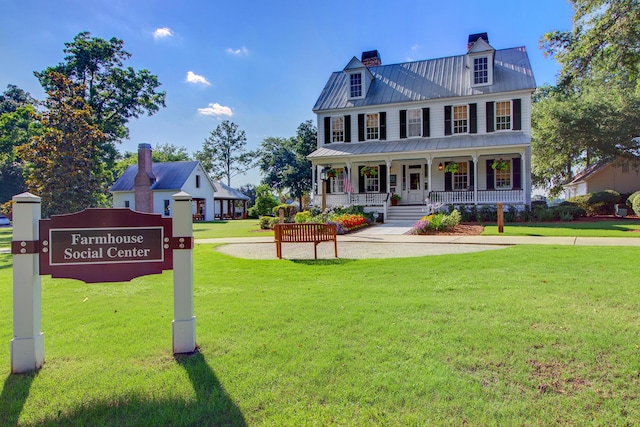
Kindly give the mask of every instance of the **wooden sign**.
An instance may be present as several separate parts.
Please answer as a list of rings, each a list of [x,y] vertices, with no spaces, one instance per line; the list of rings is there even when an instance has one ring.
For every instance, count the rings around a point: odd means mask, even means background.
[[[128,281],[136,277],[151,274],[157,274],[173,268],[173,248],[192,248],[192,239],[188,238],[178,242],[172,238],[172,220],[156,214],[141,213],[125,209],[88,209],[81,212],[67,215],[56,215],[47,220],[40,220],[40,274],[49,274],[55,278],[69,278],[78,279],[88,283]]]

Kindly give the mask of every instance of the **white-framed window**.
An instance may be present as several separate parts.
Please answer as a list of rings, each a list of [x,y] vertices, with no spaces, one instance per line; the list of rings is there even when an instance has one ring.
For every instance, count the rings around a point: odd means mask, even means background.
[[[422,136],[422,110],[419,109],[407,110],[407,136],[410,137]]]
[[[511,101],[496,101],[495,104],[495,131],[504,130],[510,130],[512,126],[511,125],[511,112],[512,108],[511,105]]]
[[[330,178],[329,182],[330,188],[332,193],[344,193],[344,177],[345,179],[344,169],[340,168],[335,168],[336,173],[335,177]]]
[[[458,165],[458,170],[452,173],[452,185],[454,190],[466,190],[468,187],[468,162],[459,162]]]
[[[373,113],[371,114],[365,114],[365,130],[366,140],[375,140],[379,139],[379,113]]]
[[[453,106],[453,134],[468,133],[468,105],[463,105],[461,106]]]
[[[365,188],[365,192],[371,193],[375,193],[379,192],[379,183],[380,173],[379,167],[375,166],[373,167],[378,173],[374,175],[373,174],[368,176],[365,175],[364,180]]]
[[[344,118],[342,115],[337,117],[332,117],[331,122],[332,142],[344,142]]]
[[[503,160],[509,166],[505,169],[500,170],[496,168],[494,174],[495,188],[498,189],[509,189],[512,187],[511,178],[511,160]]]
[[[489,78],[488,57],[478,57],[473,59],[473,85],[480,85],[489,83]]]
[[[350,98],[359,98],[363,96],[362,73],[354,73],[349,75],[350,83]]]
[[[124,203],[124,207],[126,208],[130,208],[130,201],[128,200],[127,199]]]

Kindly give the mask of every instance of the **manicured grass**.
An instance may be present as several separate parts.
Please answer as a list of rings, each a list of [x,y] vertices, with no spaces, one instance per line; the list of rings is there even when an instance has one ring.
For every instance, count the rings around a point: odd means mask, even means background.
[[[266,231],[260,230],[259,224],[257,219],[248,219],[246,220],[233,220],[225,221],[203,222],[196,222],[193,224],[194,238],[198,239],[211,238],[242,237],[259,236],[273,236],[273,231]]]
[[[623,220],[589,221],[552,222],[544,223],[506,223],[502,235],[511,236],[564,236],[587,237],[631,237],[640,238],[640,232],[632,232],[640,229],[640,220],[632,219],[625,219]],[[498,226],[493,225],[486,225],[482,235],[498,235]]]
[[[9,247],[11,246],[12,234],[13,232],[11,227],[0,227],[0,247]]]
[[[427,425],[626,425],[639,419],[640,327],[640,295],[637,291],[637,264],[640,248],[524,246],[462,255],[380,260],[262,261],[237,259],[216,253],[211,245],[195,246],[195,306],[199,354],[175,357],[171,354],[172,274],[149,276],[125,283],[87,285],[78,281],[43,278],[43,330],[45,334],[46,364],[37,374],[9,375],[9,344],[12,334],[10,255],[0,256],[0,329],[0,425]]]

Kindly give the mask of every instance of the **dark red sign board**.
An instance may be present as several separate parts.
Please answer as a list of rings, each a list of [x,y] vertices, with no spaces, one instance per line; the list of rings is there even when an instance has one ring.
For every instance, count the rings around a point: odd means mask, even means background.
[[[136,277],[152,274],[158,274],[173,268],[173,251],[176,247],[172,234],[172,219],[156,214],[136,212],[129,209],[107,208],[103,209],[87,209],[78,213],[63,215],[54,215],[50,219],[40,220],[40,274],[45,275],[49,274],[55,278],[69,278],[78,279],[88,283],[128,281]],[[192,238],[182,239],[182,248],[192,248]]]

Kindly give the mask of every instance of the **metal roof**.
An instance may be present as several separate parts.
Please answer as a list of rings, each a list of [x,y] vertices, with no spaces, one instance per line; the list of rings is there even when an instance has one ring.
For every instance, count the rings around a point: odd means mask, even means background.
[[[310,160],[327,158],[350,157],[356,155],[387,154],[399,153],[452,151],[466,149],[477,149],[510,146],[521,146],[525,148],[531,144],[531,138],[519,131],[513,132],[501,132],[497,133],[449,136],[440,138],[415,138],[390,141],[347,143],[333,143],[325,145],[311,153],[308,157]]]
[[[199,161],[183,161],[181,162],[164,162],[152,164],[152,172],[156,178],[155,183],[151,185],[151,190],[181,190],[183,186],[193,171],[198,165]],[[122,175],[111,187],[111,192],[122,191],[133,191],[135,177],[138,171],[138,165],[136,164],[128,167]]]
[[[246,200],[247,202],[251,198],[237,190],[219,181],[215,181],[215,199],[234,200]]]
[[[348,100],[349,83],[347,73],[340,71],[332,73],[313,109],[314,112],[328,110],[406,102],[467,96],[535,89],[535,81],[525,46],[495,51],[493,84],[479,87],[471,87],[470,71],[467,67],[467,55],[461,55],[435,59],[372,67],[367,68],[375,77],[364,99]]]

